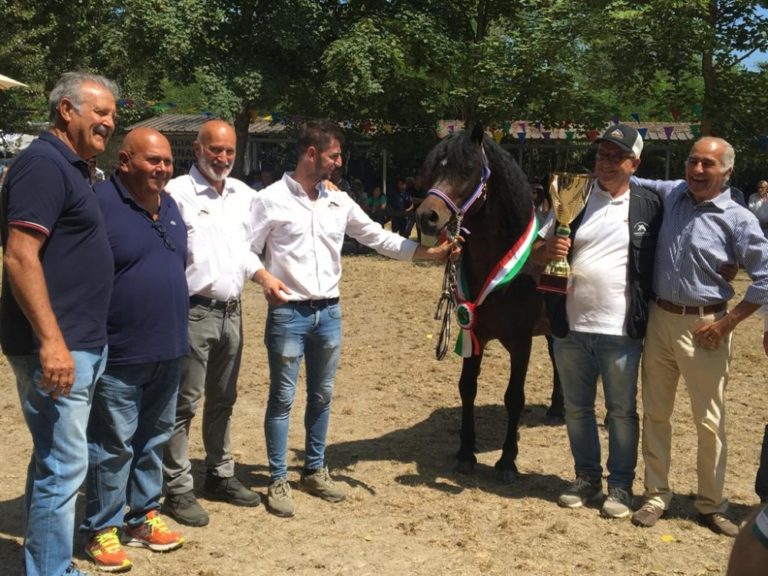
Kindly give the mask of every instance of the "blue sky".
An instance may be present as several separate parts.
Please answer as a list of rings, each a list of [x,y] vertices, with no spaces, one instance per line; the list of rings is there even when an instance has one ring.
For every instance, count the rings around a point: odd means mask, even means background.
[[[759,62],[763,62],[768,61],[768,54],[761,52],[759,52],[752,55],[743,62],[746,67],[750,69],[756,69],[756,64]]]
[[[754,54],[744,61],[744,65],[748,68],[755,69],[758,62],[763,62],[768,61],[768,53],[763,52],[759,52]],[[768,15],[768,9],[762,8],[757,8],[757,12],[762,16]]]

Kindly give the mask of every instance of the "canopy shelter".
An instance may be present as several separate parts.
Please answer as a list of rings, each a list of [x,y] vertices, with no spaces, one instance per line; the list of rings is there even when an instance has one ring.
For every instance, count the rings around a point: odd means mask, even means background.
[[[0,74],[0,90],[15,88],[29,88],[29,86],[23,83],[6,76]]]

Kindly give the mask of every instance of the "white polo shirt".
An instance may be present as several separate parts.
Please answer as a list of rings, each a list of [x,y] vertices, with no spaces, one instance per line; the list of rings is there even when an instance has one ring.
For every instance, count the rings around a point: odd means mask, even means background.
[[[629,236],[629,188],[615,198],[600,188],[596,180],[587,201],[584,215],[571,248],[571,278],[566,306],[570,330],[582,332],[615,335],[626,335],[625,322],[629,299],[628,288]],[[545,238],[553,234],[554,218],[551,214],[538,236]]]

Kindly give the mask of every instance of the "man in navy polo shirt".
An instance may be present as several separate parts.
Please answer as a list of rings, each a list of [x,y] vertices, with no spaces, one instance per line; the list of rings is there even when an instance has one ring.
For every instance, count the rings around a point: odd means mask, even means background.
[[[71,562],[76,496],[87,470],[86,429],[94,386],[106,362],[106,318],[112,288],[113,264],[103,220],[90,183],[87,159],[102,153],[115,127],[117,86],[104,77],[82,73],[65,73],[49,95],[51,129],[43,133],[14,162],[2,187],[3,286],[0,301],[0,344],[15,373],[21,406],[34,443],[26,486],[24,558],[27,576],[54,576],[83,574]]]
[[[174,424],[182,357],[187,353],[187,320],[189,300],[185,271],[187,252],[187,231],[176,203],[164,189],[173,172],[173,158],[168,140],[155,129],[139,128],[128,133],[119,154],[119,166],[109,179],[96,185],[96,193],[104,218],[115,267],[115,277],[107,324],[109,348],[107,367],[97,384],[88,428],[89,468],[86,482],[87,494],[86,517],[80,529],[87,535],[86,553],[102,571],[127,571],[132,565],[121,545],[119,532],[125,523],[124,538],[128,544],[165,552],[179,548],[184,541],[181,535],[169,530],[158,513],[162,491],[162,455]]]

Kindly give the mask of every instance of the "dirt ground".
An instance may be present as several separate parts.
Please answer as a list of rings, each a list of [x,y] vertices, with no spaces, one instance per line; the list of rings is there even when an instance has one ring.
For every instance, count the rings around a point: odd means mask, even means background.
[[[499,343],[491,343],[486,355],[477,402],[479,464],[474,475],[459,475],[452,470],[459,432],[458,377],[461,359],[452,354],[440,363],[433,358],[438,323],[431,319],[441,283],[442,267],[390,261],[377,256],[345,256],[342,290],[345,342],[333,405],[328,454],[332,474],[350,489],[344,503],[330,504],[294,489],[297,512],[292,520],[273,517],[262,506],[250,509],[201,500],[212,516],[209,527],[182,529],[187,541],[181,550],[164,555],[131,548],[135,574],[217,576],[236,574],[440,575],[519,574],[550,575],[700,575],[723,574],[732,542],[697,525],[691,495],[695,490],[695,439],[685,387],[681,386],[676,404],[672,480],[677,495],[668,516],[652,529],[636,529],[628,520],[602,520],[597,509],[562,510],[555,504],[558,494],[572,478],[573,467],[564,427],[547,425],[544,415],[550,392],[551,372],[544,339],[536,337],[527,386],[527,408],[520,431],[519,481],[507,486],[494,479],[492,467],[499,455],[506,421],[501,399],[507,378],[506,357]],[[752,488],[766,412],[766,359],[761,346],[762,320],[753,317],[737,329],[727,408],[730,451],[726,489],[734,518],[742,519],[757,501]],[[246,349],[232,436],[239,477],[264,496],[268,480],[262,423],[269,384],[262,340],[265,304],[260,292],[251,286],[245,293]],[[0,575],[21,576],[21,507],[30,440],[20,412],[10,368],[3,360],[0,369],[0,458]],[[289,445],[289,479],[297,482],[303,457],[303,397],[296,400]],[[201,481],[203,455],[198,420],[192,432],[192,458]],[[640,459],[634,491],[641,495],[643,466]],[[76,538],[77,561],[83,568],[89,565]],[[736,280],[740,294],[747,285],[743,275]]]

